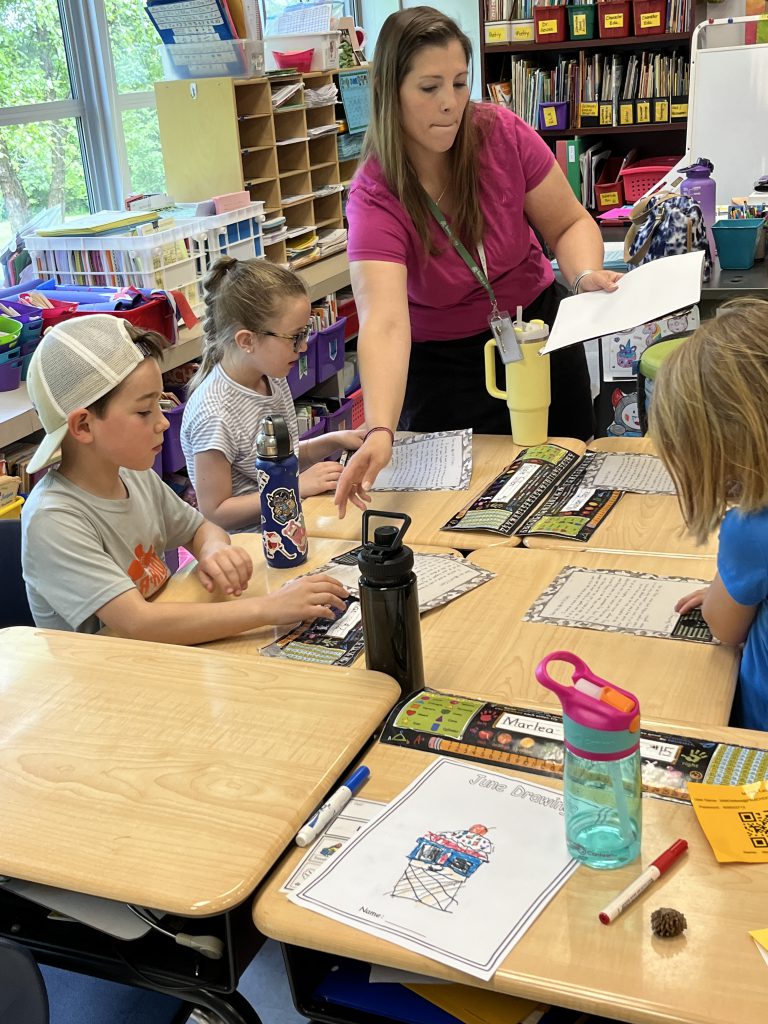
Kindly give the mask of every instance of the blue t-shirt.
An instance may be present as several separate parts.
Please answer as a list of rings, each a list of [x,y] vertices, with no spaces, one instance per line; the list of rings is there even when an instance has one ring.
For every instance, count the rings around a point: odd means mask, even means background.
[[[757,606],[757,613],[748,633],[740,666],[739,685],[730,724],[752,729],[768,730],[768,509],[756,513],[742,514],[735,508],[726,513],[720,529],[717,563],[719,575],[730,597],[738,603],[747,606]]]

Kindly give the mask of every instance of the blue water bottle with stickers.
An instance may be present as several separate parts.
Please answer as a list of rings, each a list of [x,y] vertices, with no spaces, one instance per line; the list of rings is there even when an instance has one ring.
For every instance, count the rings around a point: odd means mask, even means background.
[[[536,668],[536,680],[557,695],[563,710],[564,752],[563,791],[567,848],[572,857],[590,867],[600,869],[618,868],[633,862],[640,855],[642,811],[641,807],[640,716],[639,702],[634,695],[595,675],[581,658],[568,651],[556,651],[546,656]],[[571,684],[561,683],[550,675],[550,667],[557,662],[567,663],[571,670]]]
[[[267,415],[260,421],[256,440],[257,458],[255,463],[261,504],[261,524],[264,553],[268,565],[275,568],[291,568],[302,564],[307,559],[308,545],[299,490],[299,465],[287,424],[281,415]]]

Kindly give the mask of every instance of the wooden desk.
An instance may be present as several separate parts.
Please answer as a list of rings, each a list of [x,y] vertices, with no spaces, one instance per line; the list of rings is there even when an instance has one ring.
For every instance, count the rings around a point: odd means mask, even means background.
[[[1,874],[194,917],[232,908],[250,895],[294,837],[297,830],[344,771],[400,694],[395,681],[379,673],[237,657],[183,647],[19,627],[0,631],[3,657],[0,661],[0,766]]]
[[[521,621],[524,613],[565,565],[626,569],[669,575],[708,576],[709,561],[601,553],[498,548],[469,555],[472,562],[497,573],[497,577],[421,622],[426,684],[439,690],[499,700],[508,704],[538,702],[559,707],[555,697],[545,692],[533,677],[536,664],[549,652],[560,649],[572,650],[584,659],[596,673],[637,694],[644,715],[723,725],[728,721],[737,676],[738,652],[737,648]]]
[[[524,539],[525,546],[531,548],[602,551],[623,551],[637,553],[664,554],[698,558],[717,556],[717,536],[713,535],[704,546],[698,546],[688,532],[683,522],[676,495],[625,493],[598,529],[588,543],[541,537]],[[590,444],[588,449],[599,451],[655,453],[650,438],[600,438]],[[706,575],[713,576],[716,570],[713,564]]]
[[[294,568],[279,570],[270,568],[264,560],[261,535],[255,532],[233,535],[232,542],[247,550],[253,560],[254,572],[248,589],[243,596],[259,596],[275,591],[288,581],[326,563],[332,558],[357,546],[353,541],[311,537],[309,541],[309,556],[306,562]],[[195,570],[196,563],[192,562],[174,575],[154,599],[159,602],[208,603],[240,599],[223,595],[219,592],[211,594],[201,584]],[[214,649],[245,656],[258,655],[261,648],[269,644],[287,631],[289,626],[265,626],[231,637],[199,645],[199,649]],[[420,552],[459,553],[448,548],[413,544],[409,546]]]
[[[473,470],[469,489],[462,491],[403,492],[373,492],[370,507],[380,510],[404,512],[411,516],[413,521],[407,535],[408,544],[425,544],[470,550],[492,547],[516,547],[520,542],[517,537],[505,538],[493,533],[478,531],[442,531],[442,527],[452,516],[480,493],[521,452],[521,447],[514,444],[510,435],[477,435],[473,436]],[[340,521],[331,494],[306,499],[303,504],[306,523],[310,536],[341,538],[361,542],[361,512],[348,503],[346,518]],[[584,450],[583,442],[571,439],[556,438],[552,441],[580,452]]]
[[[747,930],[765,927],[768,920],[768,874],[763,867],[738,864],[718,865],[689,805],[644,799],[642,861],[620,870],[602,872],[580,867],[519,942],[490,982],[484,983],[431,960],[290,903],[278,890],[300,859],[299,850],[288,855],[255,899],[252,915],[259,931],[280,941],[589,1012],[637,1024],[731,1024],[763,1020],[768,971]],[[374,745],[363,757],[372,774],[364,790],[368,799],[390,800],[438,755]],[[679,836],[691,844],[687,856],[609,927],[597,922],[600,909]],[[644,720],[647,728],[762,747],[768,746],[768,734],[710,727],[697,729],[673,723]],[[649,926],[650,913],[659,906],[672,906],[687,915],[688,931],[676,939],[654,939]],[[559,783],[526,774],[524,779],[557,788]]]

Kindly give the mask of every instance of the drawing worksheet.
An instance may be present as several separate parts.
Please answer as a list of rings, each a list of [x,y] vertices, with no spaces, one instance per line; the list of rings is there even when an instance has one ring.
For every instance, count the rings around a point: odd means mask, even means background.
[[[577,867],[566,850],[561,792],[476,766],[439,758],[338,852],[324,871],[287,897],[298,904],[486,980],[492,976],[498,966]]]
[[[712,636],[698,609],[683,616],[676,612],[675,605],[679,599],[706,585],[708,581],[682,577],[662,577],[647,573],[608,569],[589,569],[567,565],[557,576],[523,616],[524,621],[541,622],[607,631],[712,642]]]
[[[391,463],[379,473],[372,491],[404,491],[459,490],[468,489],[472,472],[472,429],[465,429],[412,435],[395,440]]]

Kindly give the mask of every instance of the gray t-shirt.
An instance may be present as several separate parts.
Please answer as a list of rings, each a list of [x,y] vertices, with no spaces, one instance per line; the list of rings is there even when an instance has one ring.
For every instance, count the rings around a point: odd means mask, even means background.
[[[272,394],[265,396],[235,382],[217,365],[188,399],[184,410],[181,431],[181,443],[190,480],[196,486],[194,458],[196,454],[212,450],[220,451],[232,466],[232,497],[258,492],[255,464],[256,458],[256,438],[260,421],[265,415],[276,414],[284,417],[290,432],[294,452],[298,453],[298,428],[293,400],[285,378],[267,378]]]
[[[22,515],[22,565],[30,607],[38,627],[93,633],[102,626],[94,612],[134,586],[147,598],[167,580],[169,572],[164,560],[164,551],[189,543],[204,520],[200,513],[178,497],[154,471],[119,470],[129,496],[123,499],[106,499],[88,493],[51,469],[30,493]]]

